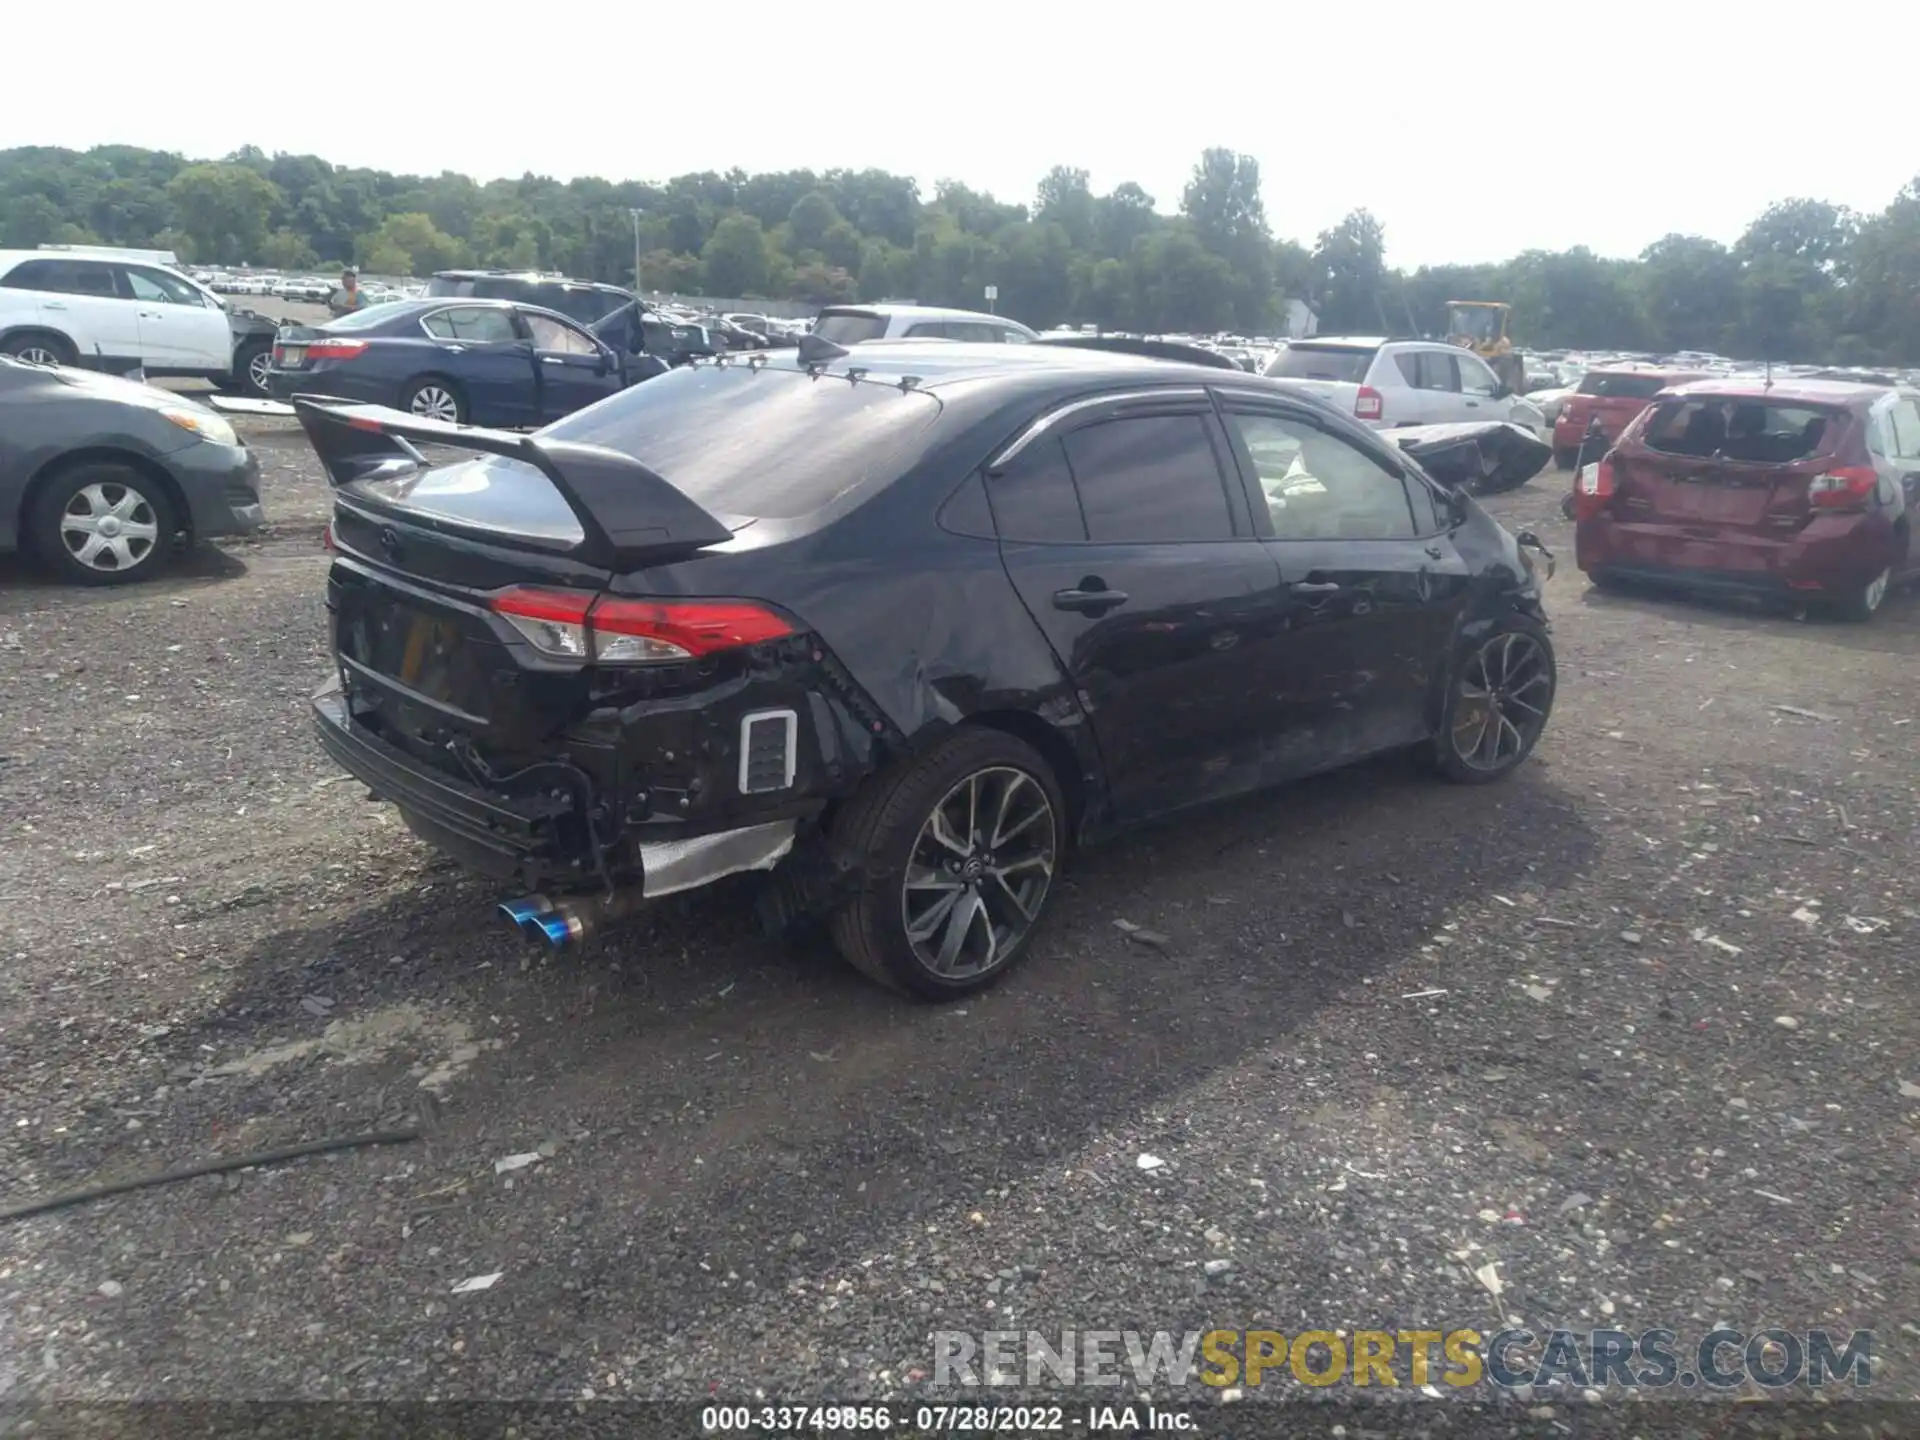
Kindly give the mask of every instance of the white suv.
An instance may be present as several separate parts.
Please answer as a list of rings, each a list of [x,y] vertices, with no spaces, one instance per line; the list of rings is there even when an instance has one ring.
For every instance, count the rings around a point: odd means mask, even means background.
[[[1030,328],[1003,317],[965,310],[889,303],[866,305],[837,305],[822,309],[814,323],[812,332],[836,344],[846,345],[881,339],[932,338],[981,343],[1025,343],[1037,338]]]
[[[170,267],[128,259],[43,251],[0,251],[0,353],[43,363],[125,369],[136,363],[150,376],[189,376],[223,380],[230,376],[234,361],[234,338],[225,307],[212,293]]]
[[[1289,381],[1375,427],[1503,420],[1539,434],[1546,422],[1539,406],[1507,389],[1484,360],[1461,347],[1443,342],[1320,337],[1292,342],[1269,361],[1264,374]]]

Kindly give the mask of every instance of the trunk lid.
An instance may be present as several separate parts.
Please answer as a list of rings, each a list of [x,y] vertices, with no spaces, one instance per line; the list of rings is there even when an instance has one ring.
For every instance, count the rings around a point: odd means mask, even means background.
[[[1753,398],[1691,395],[1662,402],[1613,452],[1614,506],[1622,519],[1667,523],[1708,533],[1729,530],[1782,537],[1797,531],[1811,517],[1810,482],[1831,469],[1850,423],[1846,411],[1833,407]]]
[[[379,407],[324,403],[302,398],[293,405],[334,487],[333,541],[338,553],[327,582],[334,646],[346,688],[360,714],[373,713],[385,738],[451,774],[469,773],[462,749],[472,745],[495,765],[532,761],[545,738],[579,717],[605,680],[592,667],[541,658],[493,608],[493,596],[513,585],[602,595],[614,574],[681,559],[732,537],[729,529],[637,461],[600,447],[427,421]],[[415,445],[472,452],[438,465]]]

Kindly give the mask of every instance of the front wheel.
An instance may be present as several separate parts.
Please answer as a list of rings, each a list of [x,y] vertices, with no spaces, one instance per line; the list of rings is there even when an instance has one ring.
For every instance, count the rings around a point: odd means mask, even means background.
[[[235,355],[228,387],[240,394],[257,398],[268,397],[267,378],[272,362],[272,346],[264,341],[242,347]]]
[[[933,750],[872,780],[834,821],[833,841],[864,863],[866,882],[857,896],[831,918],[831,935],[843,956],[870,979],[923,999],[950,1000],[978,991],[1002,977],[1022,955],[1044,909],[1066,832],[1065,809],[1058,783],[1046,761],[1022,740],[998,730],[971,728],[958,731]]]
[[[178,523],[164,488],[146,474],[119,463],[80,464],[57,477],[37,499],[33,540],[40,557],[69,580],[88,585],[117,585],[147,578],[163,569]]]
[[[1458,783],[1481,784],[1505,778],[1528,757],[1544,730],[1558,685],[1555,657],[1544,626],[1516,612],[1503,617],[1495,629],[1470,641],[1454,668],[1439,734],[1432,740],[1435,766],[1443,776]]]

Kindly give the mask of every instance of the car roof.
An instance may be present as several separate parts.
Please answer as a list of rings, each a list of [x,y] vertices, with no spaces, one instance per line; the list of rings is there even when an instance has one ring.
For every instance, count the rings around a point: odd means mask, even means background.
[[[531,284],[560,285],[616,291],[626,293],[621,287],[601,282],[580,279],[568,276],[543,272],[471,268],[458,268],[434,272],[433,279],[501,279],[518,281]]]
[[[1375,349],[1392,342],[1388,337],[1346,336],[1314,336],[1290,342],[1289,348],[1332,348]],[[1444,343],[1440,342],[1406,342],[1411,343]]]
[[[1769,381],[1763,378],[1724,377],[1697,381],[1671,388],[1670,394],[1678,396],[1780,401],[1832,405],[1868,404],[1899,387],[1853,382],[1785,378]]]

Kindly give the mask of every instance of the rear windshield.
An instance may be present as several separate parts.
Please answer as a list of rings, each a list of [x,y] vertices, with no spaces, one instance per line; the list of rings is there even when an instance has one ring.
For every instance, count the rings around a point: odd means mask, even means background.
[[[811,515],[845,494],[896,479],[918,459],[941,407],[931,395],[874,381],[850,383],[844,378],[812,377],[791,367],[734,365],[686,367],[648,381],[547,427],[542,436],[605,446],[636,458],[715,515],[785,520]]]
[[[885,316],[863,311],[824,311],[817,319],[813,328],[814,333],[836,344],[847,345],[886,337],[888,322]]]
[[[1662,376],[1637,373],[1607,372],[1589,372],[1582,379],[1577,390],[1581,394],[1605,398],[1651,399],[1670,383]]]
[[[1705,396],[1671,400],[1655,408],[1642,436],[1645,444],[1658,451],[1702,458],[1716,456],[1735,461],[1782,464],[1832,452],[1844,413],[1827,407],[1768,402],[1749,398]]]
[[[1300,345],[1296,344],[1280,351],[1269,364],[1265,373],[1275,377],[1357,383],[1363,381],[1377,353],[1375,349],[1365,348]]]
[[[475,282],[472,278],[463,278],[435,276],[426,285],[423,293],[427,297],[449,297],[468,298],[476,295]]]

